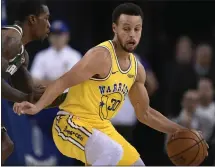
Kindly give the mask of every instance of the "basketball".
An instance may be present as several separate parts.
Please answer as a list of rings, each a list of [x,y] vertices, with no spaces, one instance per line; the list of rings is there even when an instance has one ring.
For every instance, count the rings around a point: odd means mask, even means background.
[[[179,131],[172,135],[172,137],[168,140],[167,147],[167,152],[168,156],[174,165],[181,166],[197,166],[201,164],[204,160],[207,155],[207,146],[204,140],[200,134],[197,131],[193,130],[187,130],[189,129],[185,130]]]

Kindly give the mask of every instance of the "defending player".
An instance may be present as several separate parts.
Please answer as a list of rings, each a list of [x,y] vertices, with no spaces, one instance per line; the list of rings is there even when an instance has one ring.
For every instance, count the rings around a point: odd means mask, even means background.
[[[150,108],[148,95],[144,85],[146,76],[143,66],[137,62],[135,57],[132,53],[138,44],[141,36],[143,23],[143,15],[141,10],[138,6],[131,3],[126,3],[118,6],[113,13],[113,25],[114,39],[109,41],[104,42],[89,50],[82,59],[67,73],[48,87],[43,95],[35,105],[27,102],[17,103],[14,106],[14,111],[20,114],[35,114],[51,103],[59,95],[67,88],[71,88],[70,89],[65,101],[59,106],[60,110],[53,124],[53,138],[58,149],[65,155],[74,158],[91,165],[144,165],[144,164],[135,148],[128,143],[114,128],[109,120],[116,115],[123,103],[125,96],[129,95],[131,102],[135,109],[136,114],[139,121],[155,129],[164,133],[171,134],[183,128],[177,124],[174,123],[155,110]]]
[[[37,101],[44,91],[43,87],[39,87],[33,84],[33,81],[31,76],[27,69],[29,61],[29,57],[24,47],[28,43],[34,40],[43,40],[48,35],[50,26],[49,21],[49,10],[45,3],[40,0],[26,0],[19,3],[19,12],[16,13],[18,19],[16,23],[11,26],[7,26],[2,28],[2,51],[1,62],[2,78],[1,82],[2,86],[2,98],[6,99],[10,101],[18,102],[25,101]],[[13,143],[8,135],[4,126],[1,126],[2,144],[2,164],[6,160],[13,150]]]

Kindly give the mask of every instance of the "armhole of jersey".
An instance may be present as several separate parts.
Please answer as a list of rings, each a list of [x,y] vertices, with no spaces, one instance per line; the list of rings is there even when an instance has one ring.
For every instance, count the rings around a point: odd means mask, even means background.
[[[135,62],[134,61],[135,65],[135,74],[134,81],[135,83],[138,71],[138,61],[133,53],[133,58],[135,59],[133,59]]]
[[[24,53],[24,49],[25,51],[23,44],[21,47],[21,52],[18,54],[16,54],[18,55],[13,58],[9,60],[9,63],[13,62],[17,57],[18,56],[22,55]]]
[[[22,44],[21,48],[21,52],[17,55],[22,55],[24,52],[24,46]]]
[[[91,77],[90,80],[99,81],[103,81],[107,80],[110,76],[112,71],[112,56],[110,50],[105,46],[95,46],[98,47],[102,47],[108,50],[110,54],[111,58],[111,67],[108,75],[104,78],[97,78]]]

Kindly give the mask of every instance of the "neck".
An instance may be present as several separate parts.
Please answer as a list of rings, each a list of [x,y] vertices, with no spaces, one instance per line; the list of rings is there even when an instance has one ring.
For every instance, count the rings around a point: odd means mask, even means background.
[[[31,34],[31,32],[29,26],[25,23],[21,24],[17,24],[22,28],[23,32],[22,41],[23,45],[25,45],[34,40]]]
[[[121,46],[116,36],[115,36],[113,40],[112,39],[114,47],[115,48],[116,56],[121,59],[122,57],[122,59],[126,59],[129,58],[130,53],[125,51]]]

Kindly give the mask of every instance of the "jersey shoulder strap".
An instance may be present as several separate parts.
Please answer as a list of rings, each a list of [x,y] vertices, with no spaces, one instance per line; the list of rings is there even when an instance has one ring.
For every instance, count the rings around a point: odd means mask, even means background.
[[[17,31],[22,37],[23,35],[23,31],[21,27],[19,25],[15,24],[14,25],[10,25],[2,27],[2,29],[13,29]]]

